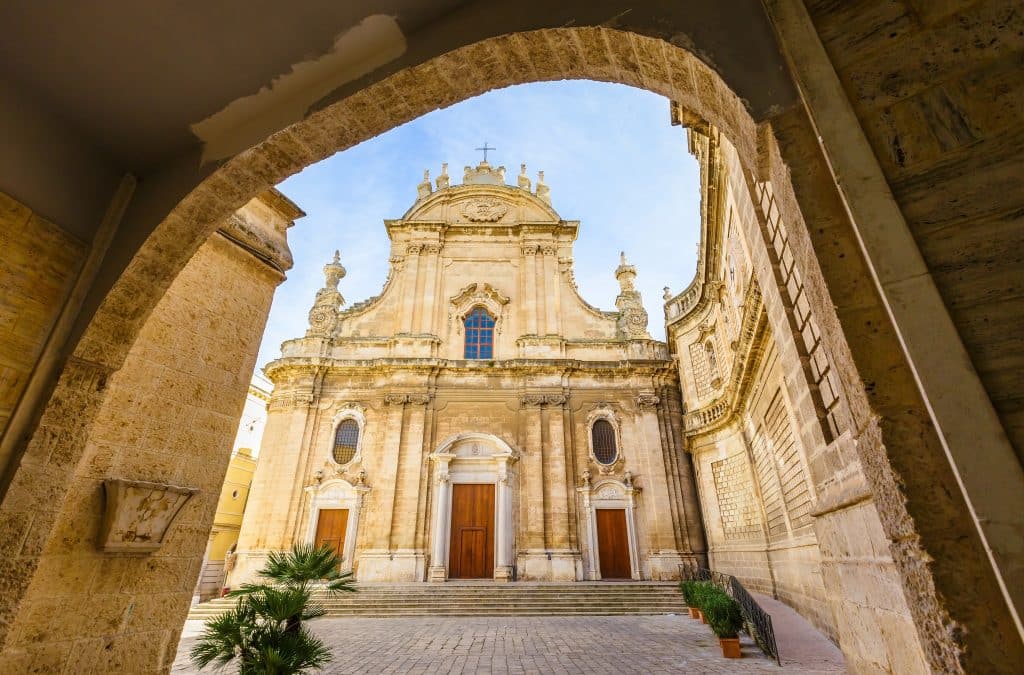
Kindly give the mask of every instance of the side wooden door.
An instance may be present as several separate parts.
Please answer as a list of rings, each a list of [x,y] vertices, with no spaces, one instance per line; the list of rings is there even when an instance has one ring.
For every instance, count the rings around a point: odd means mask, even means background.
[[[628,534],[624,509],[596,509],[596,518],[600,571],[602,579],[632,579],[629,551]]]
[[[449,578],[492,578],[494,573],[494,539],[495,517],[494,508],[495,486],[491,484],[453,484],[452,489],[451,534],[449,560]]]
[[[319,546],[326,544],[335,550],[340,558],[343,554],[348,517],[348,509],[320,509],[318,518],[314,545]]]

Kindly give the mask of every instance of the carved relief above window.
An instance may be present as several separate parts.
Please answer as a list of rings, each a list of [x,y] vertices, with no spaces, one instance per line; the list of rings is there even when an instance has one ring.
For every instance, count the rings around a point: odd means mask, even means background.
[[[462,334],[465,327],[465,322],[470,313],[477,307],[483,307],[494,320],[494,332],[500,335],[504,321],[504,317],[510,298],[489,284],[485,283],[472,283],[464,288],[456,295],[449,299],[449,320],[455,333]]]

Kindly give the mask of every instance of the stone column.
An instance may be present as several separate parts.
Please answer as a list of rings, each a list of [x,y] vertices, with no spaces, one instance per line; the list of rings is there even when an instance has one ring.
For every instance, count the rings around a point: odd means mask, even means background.
[[[418,315],[420,302],[419,287],[419,280],[420,254],[423,248],[423,244],[410,244],[407,248],[407,256],[405,268],[405,279],[403,283],[404,292],[402,298],[400,315],[401,319],[401,333],[411,334],[419,327],[415,319]]]
[[[447,542],[449,534],[451,503],[451,490],[448,470],[450,461],[456,456],[450,453],[444,453],[431,456],[435,466],[436,509],[432,537],[431,558],[428,576],[429,582],[445,582],[447,577]]]
[[[392,581],[391,533],[392,529],[399,468],[399,458],[405,432],[405,412],[406,394],[387,394],[382,398],[386,408],[380,453],[364,455],[363,465],[374,482],[375,489],[365,512],[367,540],[360,557],[359,575],[361,581]]]
[[[523,429],[522,442],[522,465],[519,477],[521,517],[519,526],[521,531],[519,554],[519,578],[527,580],[547,577],[547,561],[545,543],[545,510],[544,489],[545,479],[543,467],[542,424],[541,406],[544,400],[543,395],[527,395],[520,398]]]
[[[577,489],[581,499],[585,522],[585,531],[584,536],[586,543],[587,557],[586,578],[590,580],[598,580],[599,576],[598,569],[598,558],[596,525],[592,503],[592,487],[589,476],[585,476],[585,484]]]
[[[350,519],[351,525],[346,535],[346,539],[343,552],[343,560],[342,567],[343,571],[352,571],[354,562],[363,505],[365,495],[372,489],[368,486],[362,485],[356,485],[354,489],[356,493],[356,499]]]
[[[641,580],[642,576],[639,564],[637,531],[635,521],[635,502],[636,490],[627,476],[626,485],[626,491],[628,502],[626,510],[626,519],[629,544],[629,550],[631,570],[631,577],[635,580]]]
[[[551,557],[551,579],[556,580],[576,580],[576,570],[578,555],[570,548],[569,487],[567,483],[565,435],[563,424],[563,412],[567,397],[563,395],[545,395],[547,437],[545,447],[544,468],[546,495],[545,503],[547,528],[546,546]]]
[[[423,468],[423,454],[426,408],[430,400],[429,394],[406,394],[405,399],[407,408],[401,442],[399,446],[400,452],[396,462],[389,545],[389,556],[391,561],[393,581],[422,581],[424,576],[424,550],[416,550],[415,531],[420,485],[420,475]]]
[[[544,245],[542,249],[543,278],[544,286],[543,297],[545,320],[545,335],[561,335],[558,324],[558,298],[559,292],[557,280],[556,247],[552,245]]]
[[[417,332],[421,334],[437,334],[438,332],[434,317],[438,292],[438,270],[439,256],[442,246],[438,244],[429,244],[424,247],[425,256],[424,267],[424,286],[422,294],[418,297],[422,298],[422,313],[420,317]]]
[[[497,552],[494,576],[495,581],[511,582],[513,567],[512,553],[514,532],[513,533],[512,512],[511,465],[515,458],[508,456],[502,455],[497,458],[499,464],[496,488],[496,517],[497,523],[496,534]]]
[[[536,245],[527,245],[522,247],[522,252],[524,261],[523,272],[524,284],[523,307],[522,311],[525,316],[525,335],[536,335],[538,331],[537,281],[536,258],[537,249]]]
[[[659,397],[649,394],[641,394],[637,399],[636,430],[643,448],[645,479],[645,503],[647,510],[648,535],[652,545],[652,573],[654,573],[654,557],[660,554],[675,555],[671,566],[671,572],[677,575],[678,553],[676,549],[672,518],[673,505],[670,499],[665,451],[661,441],[661,436],[656,411],[660,401]]]

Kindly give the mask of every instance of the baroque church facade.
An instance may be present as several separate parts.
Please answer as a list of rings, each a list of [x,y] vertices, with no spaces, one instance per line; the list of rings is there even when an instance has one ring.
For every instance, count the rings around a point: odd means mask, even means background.
[[[304,541],[332,545],[361,582],[440,581],[458,578],[522,580],[678,579],[680,565],[706,565],[705,538],[690,457],[684,450],[679,374],[666,343],[651,339],[639,292],[634,288],[635,269],[623,256],[615,274],[621,288],[614,311],[601,311],[581,298],[574,280],[572,250],[581,224],[562,219],[553,209],[542,171],[534,186],[523,168],[514,185],[506,184],[505,169],[484,163],[466,168],[462,184],[452,184],[446,165],[433,185],[425,174],[416,202],[401,219],[384,221],[391,244],[390,270],[382,294],[347,308],[338,286],[345,273],[338,256],[324,267],[325,284],[316,296],[305,335],[282,344],[282,356],[265,368],[274,385],[263,443],[229,584],[234,586],[251,578],[270,551]]]

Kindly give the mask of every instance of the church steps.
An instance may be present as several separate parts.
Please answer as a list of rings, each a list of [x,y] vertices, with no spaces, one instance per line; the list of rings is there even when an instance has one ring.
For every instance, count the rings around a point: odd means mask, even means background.
[[[377,617],[422,616],[526,616],[553,615],[632,615],[680,613],[687,610],[675,582],[575,583],[528,583],[496,584],[455,582],[444,584],[369,584],[360,586],[358,593],[330,596],[318,590],[313,597],[327,610],[327,616]],[[221,598],[193,607],[189,619],[206,619],[233,606],[234,599]]]

